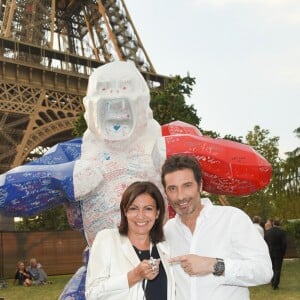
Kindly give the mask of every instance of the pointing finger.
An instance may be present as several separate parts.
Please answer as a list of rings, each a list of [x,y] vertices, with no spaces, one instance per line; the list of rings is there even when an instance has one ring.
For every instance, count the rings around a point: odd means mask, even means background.
[[[186,260],[186,257],[184,256],[176,256],[178,257],[174,257],[169,259],[169,263],[180,263]]]

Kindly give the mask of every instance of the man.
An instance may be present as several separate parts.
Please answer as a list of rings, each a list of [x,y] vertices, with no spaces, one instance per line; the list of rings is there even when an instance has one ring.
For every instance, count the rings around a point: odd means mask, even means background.
[[[264,227],[265,233],[270,229],[273,227],[273,220],[272,219],[268,219],[265,223]]]
[[[265,235],[265,239],[268,245],[271,258],[272,262],[272,266],[274,274],[272,279],[271,282],[272,287],[274,290],[278,289],[278,288],[280,281],[281,272],[283,260],[286,250],[287,244],[286,237],[286,233],[279,227],[280,223],[279,219],[275,219],[273,222],[273,226],[268,230],[266,231]]]
[[[166,239],[170,244],[171,254],[176,286],[176,300],[194,300],[198,299],[207,300],[242,300],[249,299],[248,286],[253,286],[270,282],[272,275],[272,267],[266,243],[254,227],[250,218],[239,209],[227,206],[213,206],[208,198],[201,199],[200,194],[202,190],[201,170],[198,162],[194,157],[185,155],[176,155],[168,158],[163,165],[161,178],[169,203],[178,214],[166,223],[165,228]]]
[[[30,261],[30,265],[28,268],[28,270],[31,276],[33,286],[34,285],[39,285],[43,284],[52,283],[47,281],[47,275],[43,268],[41,264],[37,262],[38,261],[34,258],[31,258]]]
[[[253,224],[254,226],[258,231],[260,233],[263,238],[264,236],[264,230],[262,226],[261,225],[261,218],[258,216],[254,216],[253,219]]]

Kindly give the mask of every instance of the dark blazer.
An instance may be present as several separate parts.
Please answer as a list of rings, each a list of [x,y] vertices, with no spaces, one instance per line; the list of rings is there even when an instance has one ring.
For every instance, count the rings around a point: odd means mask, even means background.
[[[266,242],[267,242],[269,249],[271,257],[272,256],[284,257],[286,250],[287,245],[286,238],[286,234],[284,230],[283,230],[277,226],[273,226],[271,229],[267,230],[264,237]]]

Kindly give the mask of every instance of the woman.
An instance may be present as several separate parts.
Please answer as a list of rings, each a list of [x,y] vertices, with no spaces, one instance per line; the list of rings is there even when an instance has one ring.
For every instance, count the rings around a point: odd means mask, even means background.
[[[120,225],[118,229],[106,229],[98,232],[92,246],[88,265],[86,281],[86,299],[89,300],[140,300],[144,299],[149,300],[173,300],[175,295],[173,277],[170,270],[168,262],[168,249],[166,243],[164,242],[163,225],[165,210],[165,205],[164,200],[158,188],[152,182],[135,182],[126,189],[122,197],[120,205],[121,219]]]
[[[25,267],[25,265],[23,261],[19,261],[17,265],[17,269],[15,275],[13,284],[16,285],[16,284],[26,286],[31,286],[32,284],[32,282],[30,278],[31,277],[29,272],[28,271]]]

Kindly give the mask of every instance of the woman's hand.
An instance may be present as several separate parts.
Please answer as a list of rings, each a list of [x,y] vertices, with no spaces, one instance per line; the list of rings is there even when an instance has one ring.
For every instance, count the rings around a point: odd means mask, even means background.
[[[160,259],[155,259],[151,258],[150,260],[144,260],[138,265],[141,266],[141,270],[143,277],[143,279],[152,280],[158,275],[159,271],[159,269]]]
[[[134,285],[136,283],[144,279],[151,280],[152,280],[158,275],[159,271],[160,258],[155,260],[151,259],[152,260],[143,260],[143,261],[139,263],[139,265],[129,272],[128,273],[128,279],[129,285],[130,287]]]

